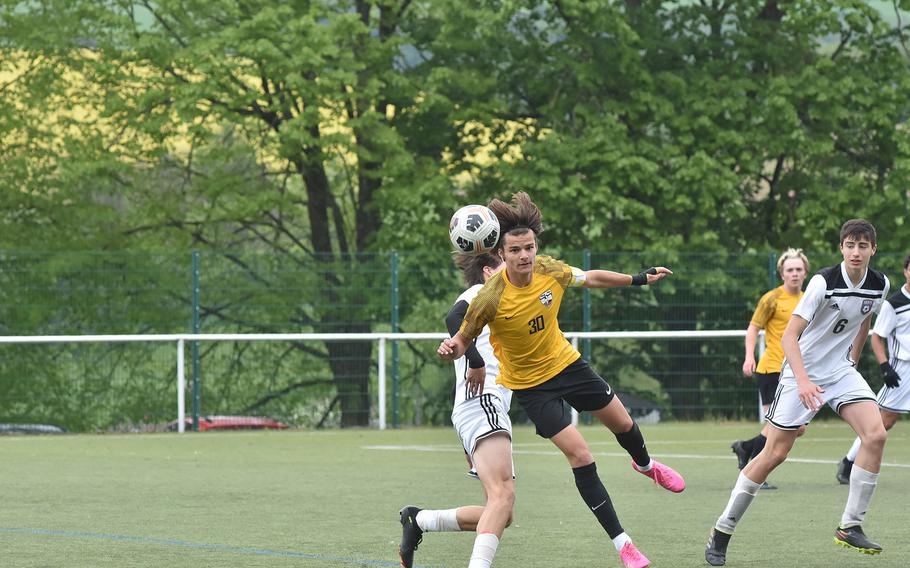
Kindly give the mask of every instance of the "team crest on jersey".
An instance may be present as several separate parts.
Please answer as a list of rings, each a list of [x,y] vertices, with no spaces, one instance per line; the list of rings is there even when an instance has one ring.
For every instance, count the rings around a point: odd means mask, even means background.
[[[869,299],[863,299],[861,307],[861,314],[865,315],[869,313],[872,309],[873,305],[873,300]]]
[[[539,297],[540,302],[546,307],[549,308],[552,304],[553,300],[553,296],[552,291],[548,289],[548,290],[541,294]]]

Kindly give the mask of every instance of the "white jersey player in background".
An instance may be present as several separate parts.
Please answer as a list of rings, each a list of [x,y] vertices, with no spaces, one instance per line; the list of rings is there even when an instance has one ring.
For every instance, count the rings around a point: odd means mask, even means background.
[[[902,414],[910,413],[910,254],[903,261],[904,285],[883,304],[872,331],[871,344],[879,365],[884,385],[878,394],[877,399],[885,430],[890,430],[896,423]],[[849,484],[853,465],[859,452],[861,439],[857,438],[847,454],[838,465],[836,477],[841,484]]]
[[[402,567],[411,568],[414,554],[424,532],[476,531],[477,535],[468,568],[488,568],[491,564],[504,530],[511,522],[514,502],[514,483],[511,442],[511,424],[508,414],[512,391],[495,383],[500,368],[489,340],[489,328],[485,327],[464,356],[455,361],[456,378],[452,421],[457,433],[483,487],[486,502],[484,506],[468,506],[445,510],[430,510],[407,505],[399,512],[403,533],[399,549]],[[472,255],[456,255],[455,262],[462,270],[466,283],[471,286],[460,295],[446,317],[446,322],[450,335],[457,333],[469,305],[486,280],[504,266],[501,260],[489,254]],[[470,379],[481,387],[472,387]]]
[[[863,441],[851,475],[849,493],[841,521],[835,532],[835,541],[843,546],[872,554],[881,552],[881,546],[866,537],[861,527],[876,485],[886,436],[873,391],[855,368],[869,330],[872,314],[877,312],[887,296],[890,285],[885,275],[868,267],[876,249],[876,231],[870,222],[860,219],[852,219],[843,224],[840,234],[840,247],[844,261],[839,265],[823,269],[813,276],[792,315],[782,338],[785,360],[775,398],[766,416],[772,426],[764,449],[740,473],[727,504],[711,532],[705,552],[705,561],[714,566],[724,565],[731,536],[769,474],[786,459],[797,437],[799,428],[808,424],[825,402],[848,423]]]

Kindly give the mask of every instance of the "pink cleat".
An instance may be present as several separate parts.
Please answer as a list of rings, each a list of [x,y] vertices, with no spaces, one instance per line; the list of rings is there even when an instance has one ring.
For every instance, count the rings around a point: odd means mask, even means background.
[[[685,488],[685,482],[682,476],[670,467],[652,459],[652,466],[650,470],[646,471],[641,471],[633,459],[632,463],[633,469],[652,479],[655,483],[668,490],[677,493],[682,492]]]
[[[620,551],[620,557],[625,568],[645,568],[650,566],[650,562],[636,547],[631,541],[625,543]]]

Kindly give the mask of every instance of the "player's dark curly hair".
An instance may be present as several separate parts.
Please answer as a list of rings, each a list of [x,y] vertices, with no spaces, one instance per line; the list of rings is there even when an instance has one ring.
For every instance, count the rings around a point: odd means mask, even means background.
[[[849,236],[855,239],[863,238],[875,247],[877,245],[876,236],[876,231],[872,223],[864,219],[850,219],[843,224],[840,233],[840,242],[842,245]]]
[[[465,283],[469,286],[477,285],[485,283],[483,271],[485,267],[496,268],[502,264],[502,260],[488,253],[472,255],[460,253],[454,254],[454,261],[457,267],[462,271]]]
[[[500,239],[497,245],[498,250],[504,246],[504,235],[518,235],[525,234],[529,229],[538,237],[543,231],[542,217],[539,209],[525,192],[518,192],[512,195],[510,205],[498,199],[493,199],[488,205],[498,219],[500,226]]]

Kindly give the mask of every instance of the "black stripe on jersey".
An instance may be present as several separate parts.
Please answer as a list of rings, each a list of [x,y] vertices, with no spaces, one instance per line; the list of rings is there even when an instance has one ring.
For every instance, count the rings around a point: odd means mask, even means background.
[[[830,292],[839,289],[852,289],[844,279],[840,263],[834,266],[823,268],[817,274],[822,275],[826,283],[826,290]],[[866,276],[864,280],[857,288],[867,291],[883,291],[887,280],[884,274],[871,268],[867,268]]]
[[[905,295],[901,289],[898,289],[898,291],[890,297],[889,296],[888,301],[897,313],[899,309],[901,312],[905,311],[910,308],[910,299]],[[904,308],[902,310],[899,308]]]
[[[824,277],[826,284],[826,289],[831,290],[837,288],[847,288],[847,284],[843,277],[840,264],[835,266],[827,267],[819,270],[818,274],[822,275]]]
[[[468,400],[472,398],[470,391],[470,385],[467,381],[467,377],[469,366],[466,364],[463,379],[464,377],[464,400]]]
[[[906,305],[908,306],[905,306],[900,309],[895,309],[895,314],[901,314],[910,311],[910,305]]]
[[[825,299],[833,297],[855,297],[877,299],[882,297],[882,293],[865,293],[856,291],[846,292],[842,292],[832,291],[825,294]]]

